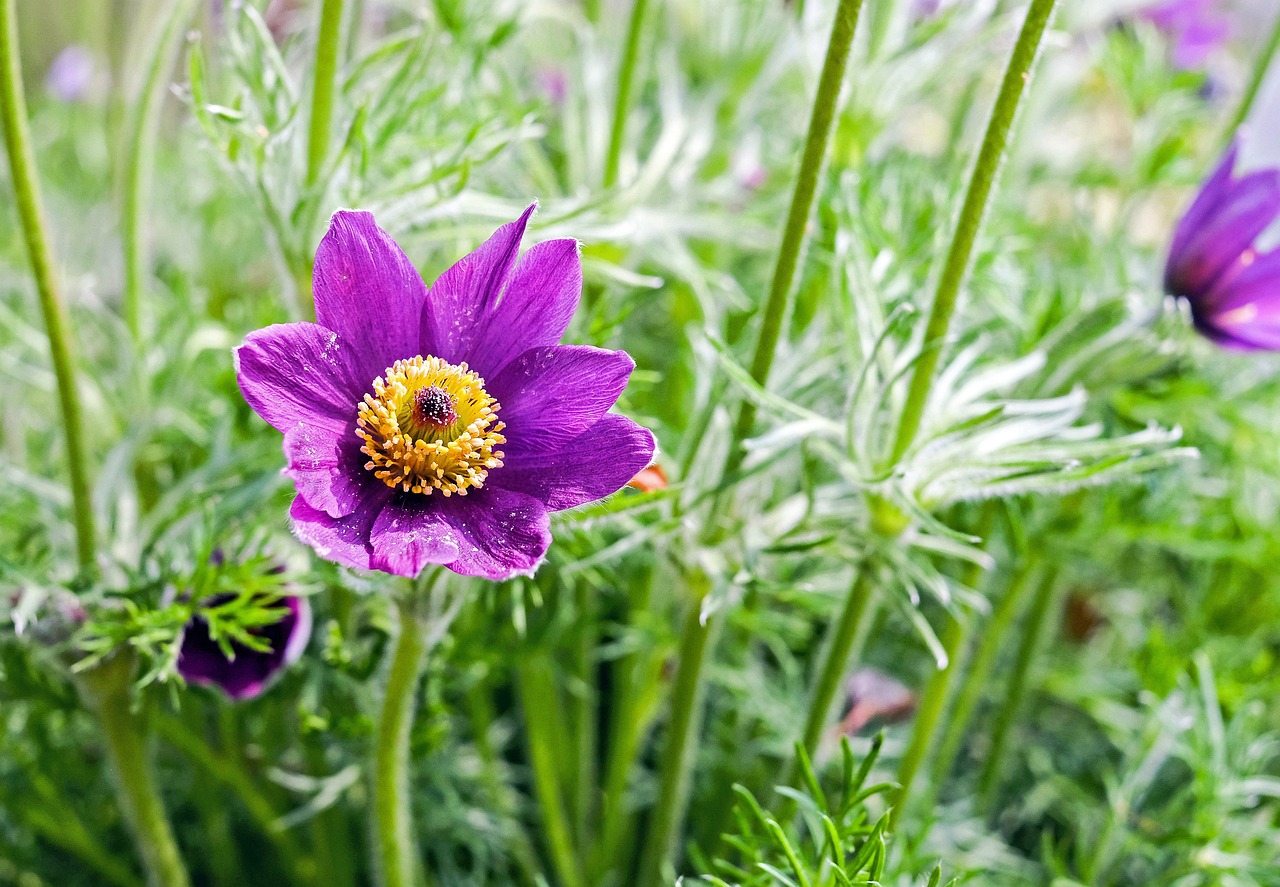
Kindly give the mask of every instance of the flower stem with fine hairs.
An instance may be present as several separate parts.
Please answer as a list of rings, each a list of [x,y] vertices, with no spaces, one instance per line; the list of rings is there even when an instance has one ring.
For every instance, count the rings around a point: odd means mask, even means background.
[[[864,563],[856,567],[856,575],[846,596],[839,621],[835,627],[821,663],[806,717],[803,736],[803,743],[806,754],[812,759],[818,747],[829,716],[848,668],[868,613],[873,609],[871,602],[874,594],[873,571],[870,564]],[[793,784],[798,762],[793,762],[792,777],[785,782]]]
[[[1000,168],[1010,132],[1056,0],[1032,0],[1004,76],[973,171],[939,281],[921,345],[922,351],[914,367],[892,450],[891,461],[896,464],[911,446],[920,427],[943,346],[961,289],[968,272],[973,251]]]
[[[765,307],[762,324],[750,368],[751,378],[762,386],[766,386],[786,316],[790,293],[804,243],[810,215],[834,120],[852,42],[862,4],[861,0],[840,0],[836,13],[820,78],[811,113],[807,135]],[[740,407],[724,473],[730,474],[737,470],[743,457],[742,442],[751,434],[756,418],[756,406],[754,400],[744,399]]]
[[[343,0],[323,0],[317,39],[311,109],[309,122],[306,184],[309,188],[317,182],[327,157],[332,117],[338,54],[341,41],[341,24],[343,9]]]
[[[1005,641],[1005,637],[1024,600],[1024,592],[1030,585],[1033,563],[1029,561],[1019,566],[1009,580],[1005,591],[998,601],[957,691],[944,733],[931,767],[931,785],[937,788],[947,776],[959,751],[960,745],[984,689],[987,685],[997,656]]]
[[[77,676],[78,687],[86,706],[94,713],[100,726],[118,803],[135,841],[146,874],[148,887],[189,887],[191,883],[168,821],[156,784],[147,747],[147,735],[142,716],[134,710],[130,689],[135,666],[134,656],[123,651]]]
[[[190,14],[190,0],[182,0],[173,5],[160,29],[155,44],[149,47],[150,62],[130,121],[123,173],[122,235],[124,253],[124,267],[123,314],[128,331],[135,344],[141,340],[141,322],[145,269],[147,265],[146,246],[142,230],[142,213],[151,176],[159,108],[165,85],[165,76],[173,65],[183,24]]]
[[[82,431],[79,398],[76,385],[72,343],[66,313],[58,287],[39,189],[23,91],[14,0],[0,0],[0,109],[15,196],[48,337],[65,433],[79,567],[84,571],[91,571],[94,565],[96,540],[89,478]]]
[[[1267,40],[1256,59],[1248,82],[1225,134],[1225,141],[1230,142],[1249,114],[1278,50],[1280,50],[1280,12],[1277,13]]]
[[[417,688],[426,657],[427,643],[414,591],[407,591],[395,596],[399,626],[376,728],[372,778],[372,803],[375,852],[380,887],[415,887],[419,862],[413,830],[409,786],[409,748]]]
[[[716,613],[705,617],[702,609],[710,587],[707,578],[700,574],[692,577],[695,592],[689,602],[678,650],[678,663],[672,695],[671,714],[659,767],[659,789],[656,804],[651,814],[638,877],[633,883],[638,887],[661,887],[664,870],[671,861],[678,841],[684,814],[695,751],[694,739],[700,728],[704,683],[702,676],[707,658],[722,621]]]
[[[644,17],[648,0],[634,0],[628,27],[624,52],[618,74],[613,117],[603,177],[604,188],[612,188],[617,182],[623,141],[630,102],[630,96],[638,55]]]
[[[1024,695],[1028,675],[1047,622],[1058,574],[1057,568],[1050,568],[1043,575],[1037,588],[1021,637],[1008,687],[995,717],[986,759],[979,777],[977,793],[979,810],[989,807],[999,774],[1006,741]]]

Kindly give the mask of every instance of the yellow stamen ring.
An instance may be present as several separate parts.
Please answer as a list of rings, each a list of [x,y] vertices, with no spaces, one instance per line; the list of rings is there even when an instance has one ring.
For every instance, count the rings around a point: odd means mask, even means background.
[[[446,497],[481,488],[490,469],[502,466],[503,453],[495,448],[507,442],[500,433],[506,425],[497,419],[498,402],[485,391],[484,381],[464,363],[453,365],[433,356],[417,357],[397,361],[373,382],[373,391],[359,404],[356,434],[365,442],[360,450],[370,458],[364,467],[389,486],[407,493],[431,493],[439,489]]]

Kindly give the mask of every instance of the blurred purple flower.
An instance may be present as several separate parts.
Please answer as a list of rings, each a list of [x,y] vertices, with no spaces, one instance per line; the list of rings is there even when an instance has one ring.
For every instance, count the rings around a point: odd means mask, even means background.
[[[1202,69],[1211,54],[1230,37],[1230,24],[1219,11],[1220,0],[1163,0],[1141,10],[1138,15],[1169,36],[1173,42],[1173,60],[1176,67],[1186,70]]]
[[[1220,345],[1247,350],[1280,350],[1280,247],[1259,254],[1257,240],[1280,216],[1280,169],[1266,169],[1235,177],[1234,172],[1240,141],[1236,140],[1177,226],[1167,260],[1164,283],[1167,293],[1188,300],[1197,330]]]
[[[536,73],[535,79],[540,91],[552,105],[561,106],[565,103],[568,93],[568,78],[563,69],[548,66],[539,68]]]
[[[550,546],[549,512],[578,507],[616,492],[652,461],[654,437],[631,420],[608,412],[624,389],[635,363],[625,352],[559,344],[580,298],[582,280],[578,241],[568,239],[543,242],[517,257],[532,207],[443,274],[429,291],[400,249],[367,212],[337,211],[317,252],[313,279],[317,322],[276,325],[250,334],[236,353],[238,380],[248,404],[283,435],[288,474],[298,490],[291,511],[295,534],[323,557],[348,566],[413,577],[429,564],[441,564],[458,573],[499,580],[534,571]]]
[[[232,657],[228,658],[210,635],[208,624],[202,616],[196,616],[185,626],[181,643],[178,664],[178,672],[188,683],[219,687],[232,700],[243,700],[258,696],[277,673],[300,658],[310,638],[312,621],[310,605],[305,597],[285,596],[280,601],[286,611],[278,622],[254,630],[255,635],[266,640],[271,648],[266,651],[254,650],[236,641],[231,642]],[[217,606],[234,598],[234,594],[219,594],[208,600],[209,606]]]
[[[65,48],[55,57],[46,74],[45,83],[49,92],[63,102],[75,102],[86,98],[94,82],[96,67],[94,56],[86,47],[79,45],[70,45]]]

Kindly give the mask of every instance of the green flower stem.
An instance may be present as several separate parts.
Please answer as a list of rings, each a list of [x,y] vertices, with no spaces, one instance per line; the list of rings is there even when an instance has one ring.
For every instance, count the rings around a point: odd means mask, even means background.
[[[147,734],[143,717],[134,710],[130,690],[136,662],[132,655],[122,652],[77,676],[81,697],[99,722],[118,803],[135,841],[150,887],[190,887],[190,881],[157,790],[147,746]]]
[[[100,842],[88,828],[70,803],[64,798],[51,778],[34,768],[27,774],[35,797],[24,797],[22,805],[13,804],[8,808],[20,816],[23,825],[50,843],[77,857],[107,883],[121,887],[138,887],[142,883],[126,861]]]
[[[72,342],[65,309],[59,292],[39,188],[23,91],[14,0],[0,0],[0,109],[16,202],[21,221],[48,337],[65,433],[79,565],[83,571],[92,571],[95,560],[95,533],[89,477],[82,433],[79,396],[76,387]]]
[[[918,705],[908,746],[900,763],[896,781],[898,786],[892,797],[893,821],[900,819],[910,799],[916,775],[935,745],[939,721],[949,699],[955,675],[963,669],[962,655],[967,648],[970,631],[975,615],[969,607],[962,607],[958,613],[948,615],[948,623],[941,642],[946,661],[942,667],[936,669],[926,684]],[[990,537],[997,515],[997,505],[990,501],[985,504],[977,521],[976,535],[986,542]],[[966,566],[961,582],[968,587],[977,587],[984,574],[984,567],[976,562]]]
[[[1032,602],[1016,655],[1013,671],[994,720],[987,756],[978,780],[978,801],[980,810],[989,807],[999,774],[1005,747],[1011,727],[1016,717],[1025,691],[1031,665],[1048,621],[1048,615],[1053,598],[1058,572],[1056,568],[1050,568],[1043,575]]]
[[[916,775],[932,746],[939,720],[949,694],[953,677],[960,666],[958,656],[967,641],[973,615],[968,609],[958,614],[948,616],[948,623],[941,641],[947,660],[944,666],[935,670],[926,684],[919,701],[908,746],[900,763],[896,781],[898,786],[892,797],[893,821],[899,820],[906,808]]]
[[[570,797],[573,812],[576,838],[580,847],[588,846],[593,824],[592,812],[597,795],[598,777],[596,771],[598,739],[596,725],[598,706],[595,689],[595,653],[599,640],[599,623],[593,595],[583,582],[577,582],[574,590],[576,623],[574,645],[574,688],[569,692],[575,769],[572,781],[575,790]]]
[[[762,386],[766,386],[785,319],[789,297],[805,239],[808,222],[826,153],[848,59],[862,4],[861,0],[840,0],[836,13],[821,74],[810,117],[808,132],[764,311],[763,320],[750,368],[751,378]],[[724,474],[732,474],[740,465],[744,455],[741,444],[752,432],[756,417],[756,406],[753,400],[744,399],[740,407]]]
[[[940,277],[921,345],[922,350],[914,368],[892,451],[891,461],[897,464],[912,444],[921,424],[935,373],[961,288],[967,275],[974,247],[1001,164],[1011,129],[1056,0],[1032,0],[1004,76],[973,171],[951,244]]]
[[[1030,587],[1033,567],[1031,562],[1026,562],[1014,572],[984,631],[958,690],[944,733],[931,767],[931,786],[939,787],[950,772],[969,724],[990,678],[997,656],[1003,647],[1009,630],[1025,599],[1025,590]]]
[[[1230,124],[1225,134],[1225,141],[1229,142],[1233,139],[1250,112],[1275,56],[1280,47],[1280,14],[1278,12],[1267,40],[1254,62],[1250,77]]]
[[[409,788],[410,740],[417,688],[426,658],[427,644],[413,591],[396,596],[399,626],[376,729],[372,770],[372,810],[376,860],[380,887],[415,887],[420,864],[414,838]]]
[[[858,641],[865,633],[860,630],[866,624],[868,615],[874,610],[872,603],[874,597],[873,572],[869,563],[856,566],[857,573],[846,597],[839,621],[836,625],[822,660],[805,720],[803,743],[807,755],[812,759],[818,747],[840,688],[846,675]],[[798,762],[792,762],[791,776],[785,784],[792,785],[798,773]]]
[[[183,25],[191,15],[191,0],[181,0],[172,5],[153,46],[149,47],[150,61],[139,97],[129,124],[127,150],[124,158],[123,179],[122,231],[124,257],[123,314],[128,331],[135,345],[141,341],[142,305],[145,287],[144,279],[148,262],[145,238],[142,231],[142,217],[151,178],[159,110],[166,86],[165,77],[173,69]]]
[[[664,884],[663,872],[671,864],[684,816],[695,750],[694,739],[700,731],[704,685],[702,677],[707,659],[723,620],[723,613],[714,613],[704,618],[703,605],[709,591],[709,581],[700,574],[690,578],[694,594],[689,604],[680,638],[677,670],[672,696],[671,713],[659,766],[659,789],[656,804],[652,810],[640,863],[639,877],[633,883],[638,887],[659,887]]]
[[[344,0],[323,0],[313,69],[314,73],[311,110],[309,122],[307,163],[305,183],[308,189],[317,183],[326,160],[328,152],[333,111],[338,55],[341,42],[341,25]]]
[[[560,779],[557,752],[567,741],[559,711],[548,711],[558,697],[550,660],[542,653],[535,653],[522,661],[515,669],[517,688],[524,717],[534,787],[542,817],[542,824],[552,862],[561,887],[585,887]]]
[[[611,188],[617,183],[623,142],[630,103],[631,93],[638,58],[643,22],[648,0],[634,0],[629,21],[623,58],[618,73],[613,117],[603,176],[603,184],[606,189]]]

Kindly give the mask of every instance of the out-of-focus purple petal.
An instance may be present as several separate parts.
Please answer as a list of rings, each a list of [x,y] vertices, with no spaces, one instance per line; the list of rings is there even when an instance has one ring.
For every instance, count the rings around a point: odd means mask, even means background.
[[[1169,36],[1173,44],[1173,61],[1176,67],[1189,70],[1203,67],[1208,58],[1230,35],[1230,24],[1217,9],[1218,0],[1164,0],[1146,7],[1138,15]]]
[[[1211,303],[1191,301],[1193,318],[1199,330],[1214,341],[1232,348],[1252,350],[1280,350],[1280,248],[1255,259],[1234,275],[1218,301]]]
[[[342,517],[355,511],[359,504],[362,489],[368,479],[364,464],[367,458],[360,450],[361,440],[355,435],[354,422],[350,423],[337,435],[330,428],[311,425],[298,425],[288,429],[284,437],[284,451],[287,462],[284,473],[293,480],[298,494],[310,505],[334,517]]]
[[[568,327],[580,299],[582,287],[582,270],[578,242],[570,238],[543,242],[532,247],[521,256],[504,294],[493,313],[485,318],[467,360],[472,368],[488,380],[529,348],[558,344]]]
[[[1201,187],[1196,196],[1176,227],[1170,250],[1170,265],[1179,256],[1185,254],[1188,242],[1222,204],[1228,194],[1241,142],[1237,139],[1233,141],[1212,174]]]
[[[301,424],[325,428],[335,432],[348,425],[371,379],[361,379],[354,375],[337,333],[312,323],[289,323],[273,325],[250,333],[243,344],[234,351],[237,379],[246,401],[268,423],[281,432]]]
[[[377,225],[370,212],[341,210],[333,215],[328,230],[317,250],[313,280],[317,323],[338,333],[345,358],[366,387],[396,360],[420,354],[421,319],[427,291],[421,277],[393,239]]]
[[[231,644],[233,658],[228,659],[210,635],[207,622],[201,617],[196,617],[185,626],[179,654],[178,671],[187,682],[207,686],[217,686],[233,700],[243,700],[257,696],[280,670],[300,657],[310,637],[312,621],[310,605],[304,597],[290,596],[282,599],[286,612],[278,622],[256,629],[255,634],[269,642],[270,649],[258,652],[234,640]]]
[[[626,417],[607,414],[584,432],[566,443],[554,453],[525,452],[505,458],[503,468],[491,474],[491,483],[532,496],[545,504],[550,511],[557,511],[577,507],[613,494],[623,487],[652,461],[656,445],[653,434]]]
[[[506,423],[504,453],[514,455],[555,451],[599,421],[617,401],[635,365],[628,353],[585,346],[562,345],[529,349],[490,381],[489,391],[501,403],[500,418]]]
[[[519,575],[530,575],[542,560],[550,544],[549,515],[546,509],[536,498],[519,492],[487,486],[464,497],[455,496],[442,500],[439,505],[441,515],[453,528],[459,551],[458,557],[447,566],[456,573],[500,581]]]
[[[379,514],[392,497],[392,489],[369,476],[371,481],[362,486],[360,500],[355,510],[346,516],[336,518],[310,505],[300,496],[295,498],[290,509],[294,533],[303,542],[311,546],[321,557],[349,567],[372,570],[370,540],[372,528]]]
[[[486,242],[445,271],[430,288],[421,318],[421,353],[433,354],[451,363],[469,362],[474,352],[487,315],[493,311],[510,280],[526,225],[537,205],[532,203],[516,221],[500,227]]]
[[[1222,184],[1217,174],[1202,191],[1178,229],[1166,268],[1166,288],[1173,295],[1205,294],[1215,288],[1217,280],[1280,214],[1280,170],[1262,170]]]
[[[452,526],[442,515],[439,503],[444,498],[439,492],[427,497],[416,494],[403,494],[395,496],[384,507],[372,526],[370,542],[372,551],[371,564],[373,568],[397,575],[414,577],[428,564],[450,564],[458,558],[460,546]]]
[[[54,59],[47,72],[45,82],[50,93],[63,102],[72,102],[79,101],[87,97],[97,75],[97,64],[93,54],[85,46],[74,44],[64,48]]]

